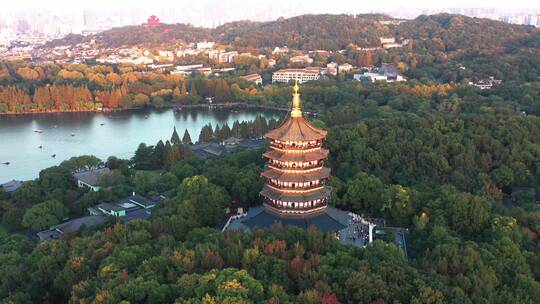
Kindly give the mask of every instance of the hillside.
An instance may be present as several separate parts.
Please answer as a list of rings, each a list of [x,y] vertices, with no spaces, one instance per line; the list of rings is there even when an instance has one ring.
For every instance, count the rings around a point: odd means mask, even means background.
[[[160,26],[154,27],[148,27],[143,25],[133,26],[128,26],[115,28],[93,35],[88,36],[76,35],[69,35],[64,38],[51,41],[45,46],[71,45],[94,40],[102,46],[111,47],[142,45],[155,46],[165,44],[171,44],[178,40],[190,42],[213,39],[212,30],[207,28],[196,27],[189,24],[161,24]]]
[[[221,42],[230,43],[238,46],[265,47],[270,47],[286,45],[293,48],[307,50],[323,49],[328,50],[341,50],[351,43],[363,46],[379,45],[379,37],[389,34],[389,29],[377,21],[382,20],[388,20],[389,16],[377,15],[361,15],[357,16],[345,15],[303,15],[286,19],[280,19],[271,22],[257,23],[232,23],[216,28],[215,34]]]
[[[452,51],[465,48],[476,49],[490,48],[494,52],[504,48],[518,45],[539,47],[540,31],[534,28],[507,24],[492,20],[466,17],[459,15],[442,14],[429,16],[424,16],[396,25],[383,25],[377,21],[392,19],[388,16],[371,14],[354,16],[348,15],[327,15],[306,15],[266,22],[237,21],[225,24],[214,29],[204,28],[186,24],[163,24],[154,28],[141,25],[116,28],[91,36],[70,35],[63,39],[51,41],[50,45],[72,44],[93,39],[107,46],[112,46],[146,44],[150,45],[170,43],[176,40],[191,42],[202,40],[215,40],[221,43],[262,48],[286,45],[290,47],[306,50],[320,49],[335,50],[344,48],[350,43],[365,46],[377,45],[380,36],[395,35],[404,38],[414,38],[417,46],[422,46],[424,41],[433,44],[432,48],[448,51]],[[440,38],[442,45],[428,41]]]
[[[333,51],[345,49],[351,44],[363,47],[379,46],[379,37],[395,37],[399,41],[408,40],[408,47],[372,53],[373,64],[377,65],[383,62],[399,63],[402,71],[409,79],[444,82],[458,82],[469,79],[479,79],[491,76],[504,80],[536,81],[540,72],[540,30],[535,28],[508,24],[487,19],[472,18],[460,15],[443,14],[419,17],[396,25],[385,25],[378,21],[392,19],[385,15],[305,15],[268,22],[239,21],[228,23],[214,29],[202,28],[184,24],[162,25],[154,28],[143,26],[131,26],[113,29],[88,37],[72,35],[60,40],[52,41],[49,45],[67,45],[94,39],[101,47],[112,47],[142,45],[150,47],[163,46],[170,46],[180,42],[191,42],[210,40],[240,48],[273,48],[277,46],[285,46],[306,51],[322,49]],[[341,60],[360,64],[359,58],[366,56],[354,49],[350,49]]]

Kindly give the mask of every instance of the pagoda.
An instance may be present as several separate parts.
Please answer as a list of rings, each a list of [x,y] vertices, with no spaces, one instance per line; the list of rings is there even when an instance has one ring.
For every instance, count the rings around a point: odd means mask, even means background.
[[[323,144],[328,132],[314,126],[302,116],[301,103],[298,84],[295,84],[290,115],[278,128],[268,132],[265,136],[269,143],[270,150],[263,155],[267,160],[267,168],[261,175],[266,180],[266,184],[260,193],[264,198],[263,205],[268,211],[278,215],[289,216],[302,216],[323,213],[327,206],[331,188],[325,184],[330,175],[330,169],[324,166],[324,161],[328,155],[328,150],[323,148]]]
[[[230,216],[222,231],[232,230],[249,232],[257,228],[268,228],[274,225],[294,226],[304,229],[313,226],[322,232],[335,234],[343,242],[362,246],[371,240],[371,226],[357,215],[350,212],[337,209],[328,205],[331,191],[330,187],[325,184],[330,176],[330,169],[324,166],[324,162],[330,152],[323,147],[328,132],[312,125],[308,120],[303,117],[298,84],[293,87],[292,105],[290,113],[284,122],[277,128],[265,134],[270,149],[262,155],[268,162],[261,176],[267,181],[260,194],[264,198],[262,206],[252,207],[247,212],[241,211]],[[359,227],[369,227],[370,236],[354,237],[354,233],[368,230]]]
[[[151,15],[147,20],[147,26],[152,27],[156,27],[160,25],[160,20],[157,16],[153,15]]]

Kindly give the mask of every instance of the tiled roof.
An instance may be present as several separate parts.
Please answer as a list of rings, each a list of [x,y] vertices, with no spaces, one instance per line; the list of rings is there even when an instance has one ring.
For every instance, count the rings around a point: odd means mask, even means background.
[[[137,219],[144,220],[148,219],[151,215],[151,210],[145,209],[139,209],[127,213],[126,215],[120,218],[122,221],[126,222]]]
[[[275,129],[265,134],[265,137],[270,139],[284,141],[307,141],[320,140],[325,138],[327,134],[327,131],[320,129],[315,127],[305,119],[302,117],[289,117],[282,125]]]
[[[14,192],[23,185],[23,182],[21,181],[13,180],[6,183],[0,185],[7,193],[11,193]]]
[[[324,212],[312,215],[290,217],[278,215],[268,211],[263,206],[258,208],[252,208],[248,214],[247,218],[242,223],[250,229],[261,228],[267,228],[274,224],[279,222],[284,226],[294,226],[305,229],[312,225],[322,232],[333,232],[341,230],[345,228],[347,223],[341,223],[338,218],[336,218],[331,214],[325,210]],[[340,212],[346,213],[346,212],[338,210]]]
[[[106,174],[111,172],[109,168],[102,168],[98,169],[81,172],[78,172],[73,174],[74,178],[92,186],[97,186],[98,182],[98,178],[103,174]]]
[[[108,218],[105,216],[98,215],[94,216],[88,216],[74,219],[55,226],[51,227],[51,229],[38,232],[37,235],[41,241],[62,239],[65,233],[71,233],[79,231],[81,228],[86,227],[88,228],[100,225],[106,222]]]

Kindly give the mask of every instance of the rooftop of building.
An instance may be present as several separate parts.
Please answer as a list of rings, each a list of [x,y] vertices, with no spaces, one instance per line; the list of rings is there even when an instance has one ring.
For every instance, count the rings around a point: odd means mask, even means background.
[[[4,189],[4,191],[8,193],[12,193],[14,192],[22,186],[24,182],[23,181],[13,180],[11,181],[10,181],[0,185],[0,187]]]
[[[93,186],[97,186],[98,184],[98,179],[101,175],[110,173],[111,171],[109,168],[105,167],[106,168],[102,168],[85,171],[81,172],[77,172],[73,174],[74,178],[85,183],[86,184]]]
[[[105,223],[107,220],[107,216],[97,215],[92,215],[94,216],[89,216],[73,219],[52,227],[50,229],[38,232],[37,234],[40,240],[41,241],[62,239],[63,235],[67,233],[73,233],[78,231],[84,227],[90,228],[91,227],[98,226]]]
[[[317,71],[312,70],[308,69],[294,69],[290,68],[292,69],[281,69],[275,72],[274,73],[274,74],[278,73],[298,73],[315,74],[319,74],[319,72]]]
[[[160,196],[156,196],[149,198],[139,195],[134,194],[134,195],[118,200],[120,201],[102,203],[96,206],[96,208],[104,210],[108,212],[115,211],[126,211],[126,213],[132,212],[139,209],[143,209],[150,208],[161,202],[163,198]]]

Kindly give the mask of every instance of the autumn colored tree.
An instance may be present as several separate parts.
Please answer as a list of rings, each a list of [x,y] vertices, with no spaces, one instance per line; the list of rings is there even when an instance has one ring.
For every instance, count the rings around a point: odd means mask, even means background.
[[[190,135],[187,129],[186,128],[182,139],[182,143],[186,145],[191,144],[192,144],[191,136]]]

